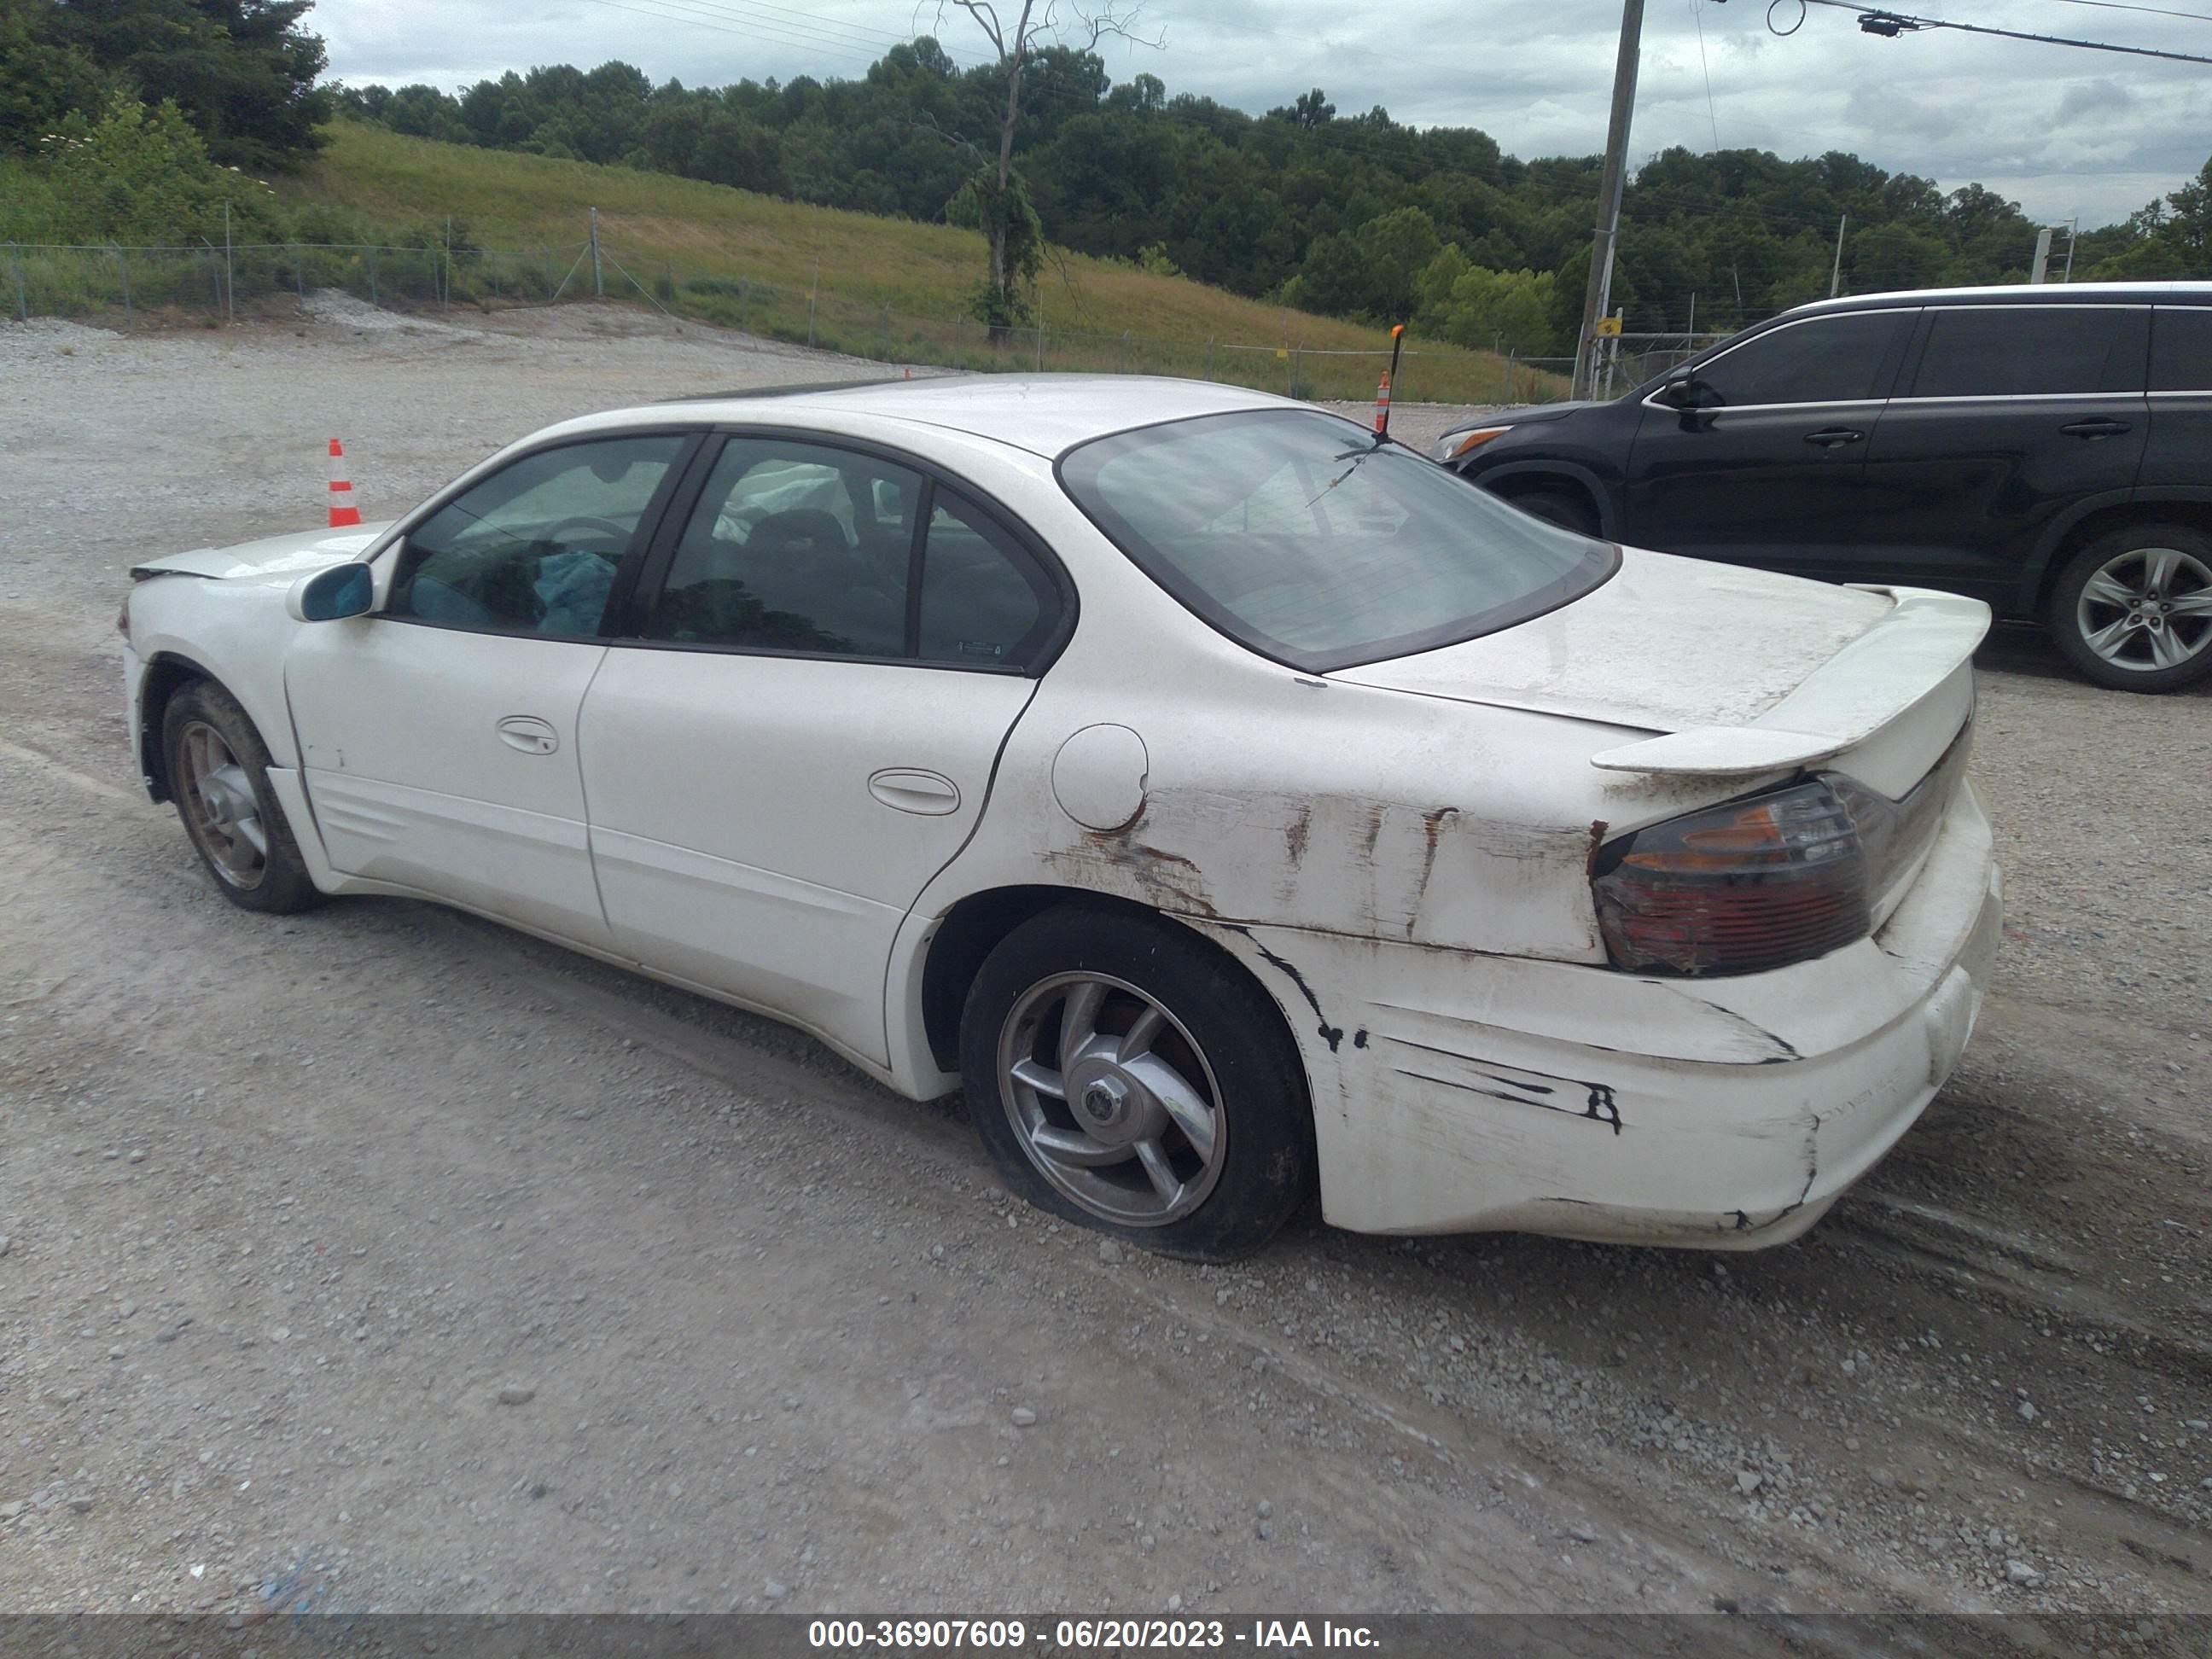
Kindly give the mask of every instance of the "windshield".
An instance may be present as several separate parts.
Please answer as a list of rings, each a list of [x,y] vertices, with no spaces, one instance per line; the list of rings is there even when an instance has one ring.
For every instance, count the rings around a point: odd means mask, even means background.
[[[1316,673],[1432,648],[1522,622],[1580,596],[1607,578],[1618,562],[1616,550],[1530,517],[1397,444],[1380,445],[1354,424],[1317,411],[1282,410],[1205,416],[1121,433],[1077,447],[1059,465],[1064,487],[1104,533],[1153,579],[1206,622],[1256,652]]]

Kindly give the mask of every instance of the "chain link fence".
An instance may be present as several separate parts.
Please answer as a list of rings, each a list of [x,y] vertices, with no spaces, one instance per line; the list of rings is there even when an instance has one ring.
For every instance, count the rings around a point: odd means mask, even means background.
[[[12,316],[78,318],[125,328],[191,324],[218,325],[334,289],[393,311],[449,314],[455,307],[493,310],[606,297],[649,304],[670,316],[886,362],[935,364],[963,370],[1161,374],[1223,381],[1310,399],[1353,401],[1373,398],[1389,351],[1310,348],[1297,339],[1173,338],[1040,325],[993,328],[967,315],[920,315],[839,294],[821,283],[775,283],[682,268],[594,241],[539,248],[300,243],[156,247],[6,245],[3,302]],[[1396,400],[1487,404],[1543,402],[1564,396],[1570,360],[1522,358],[1450,349],[1405,351],[1392,390]]]

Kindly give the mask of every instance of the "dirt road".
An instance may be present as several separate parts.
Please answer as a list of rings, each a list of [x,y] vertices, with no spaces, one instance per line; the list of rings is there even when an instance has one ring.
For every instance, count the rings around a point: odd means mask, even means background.
[[[131,339],[55,325],[0,328],[0,1607],[254,1610],[276,1595],[350,1609],[1422,1610],[1856,1609],[2212,1611],[2211,1109],[2212,698],[2131,698],[2076,684],[2028,634],[1987,647],[1977,772],[1997,826],[2012,914],[1996,991],[1956,1080],[1891,1158],[1802,1243],[1729,1260],[1504,1237],[1387,1242],[1300,1224],[1257,1262],[1207,1272],[1127,1254],[1007,1202],[955,1110],[902,1103],[788,1031],[418,903],[351,900],[289,921],[244,915],[214,893],[171,816],[138,796],[125,745],[112,628],[124,568],[137,556],[315,523],[325,436],[344,435],[367,515],[388,516],[495,446],[563,414],[683,392],[881,370],[586,308],[430,329],[337,308],[289,324]]]

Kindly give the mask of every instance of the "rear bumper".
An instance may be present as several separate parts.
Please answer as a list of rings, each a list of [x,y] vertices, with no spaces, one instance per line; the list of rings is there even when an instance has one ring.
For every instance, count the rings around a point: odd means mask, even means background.
[[[1967,1044],[2002,930],[2001,890],[1986,822],[1970,786],[1961,789],[1915,884],[1875,937],[1818,960],[1762,975],[1707,981],[1645,979],[1588,967],[1485,957],[1285,930],[1221,930],[1218,934],[1285,1003],[1305,1055],[1313,1095],[1325,1215],[1355,1231],[1523,1231],[1602,1241],[1749,1249],[1796,1237],[1890,1149],[1933,1099]]]

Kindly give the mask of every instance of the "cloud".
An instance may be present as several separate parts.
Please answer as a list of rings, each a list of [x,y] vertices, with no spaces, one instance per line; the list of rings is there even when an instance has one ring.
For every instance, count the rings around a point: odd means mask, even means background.
[[[2197,172],[2212,132],[2212,78],[2199,66],[1930,30],[1887,40],[1859,33],[1848,13],[1814,8],[1786,39],[1771,33],[1760,0],[1728,5],[1658,0],[1647,10],[1632,155],[1640,160],[1669,146],[1769,149],[1788,157],[1847,150],[1888,169],[2002,190],[2038,217],[2109,222]],[[1480,126],[1515,155],[1591,155],[1602,149],[1620,18],[1620,0],[1553,0],[1528,9],[1427,0],[1363,9],[1334,0],[1150,0],[1141,22],[1166,39],[1163,50],[1111,41],[1103,54],[1116,81],[1150,71],[1169,86],[1259,113],[1317,85],[1346,113],[1381,105],[1405,123]],[[988,45],[966,16],[929,0],[561,0],[528,9],[485,0],[327,0],[309,19],[329,41],[331,74],[349,82],[427,82],[453,89],[512,68],[623,58],[658,79],[714,85],[743,78],[857,76],[894,41],[933,32],[961,63],[981,62]],[[2212,31],[2176,20],[2024,0],[1928,0],[1930,10],[1954,21],[2077,35],[2154,48],[2212,52]]]

